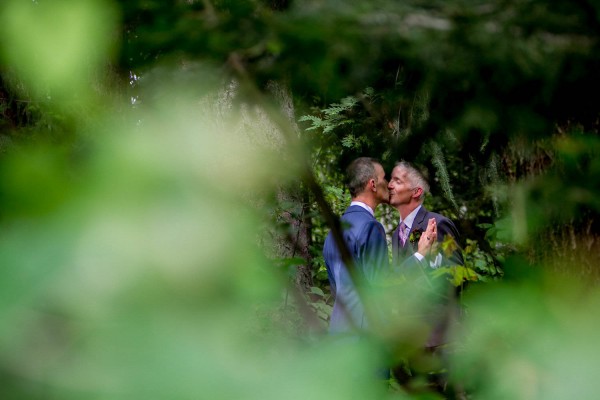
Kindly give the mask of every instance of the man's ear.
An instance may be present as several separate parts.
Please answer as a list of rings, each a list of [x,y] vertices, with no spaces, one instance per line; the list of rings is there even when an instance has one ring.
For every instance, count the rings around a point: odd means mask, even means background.
[[[376,192],[377,188],[377,185],[374,179],[370,179],[372,180],[369,180],[369,185],[370,189],[374,192]]]
[[[423,189],[421,187],[416,187],[412,196],[414,198],[420,198],[423,193]]]

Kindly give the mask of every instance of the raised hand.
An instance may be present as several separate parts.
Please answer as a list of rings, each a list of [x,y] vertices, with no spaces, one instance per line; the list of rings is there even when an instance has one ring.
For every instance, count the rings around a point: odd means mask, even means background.
[[[433,218],[428,220],[428,224],[425,232],[421,236],[418,243],[418,252],[424,256],[431,252],[433,246],[437,241],[437,227],[435,219]]]

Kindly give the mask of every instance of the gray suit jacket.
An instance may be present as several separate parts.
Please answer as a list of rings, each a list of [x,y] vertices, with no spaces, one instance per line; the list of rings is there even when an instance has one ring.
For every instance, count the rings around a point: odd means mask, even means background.
[[[458,245],[459,241],[459,234],[457,228],[451,220],[440,214],[428,211],[422,206],[414,219],[409,235],[418,231],[425,232],[429,218],[435,218],[437,225],[438,234],[437,239],[438,242],[443,242],[446,236],[449,235],[455,239]],[[392,238],[392,258],[394,266],[399,266],[417,251],[417,242],[411,243],[408,239],[403,246],[399,237],[398,228],[393,231]],[[463,265],[464,263],[461,250],[457,249],[450,257],[443,256],[442,265]]]
[[[453,287],[449,284],[438,288],[439,292],[435,298],[430,299],[431,303],[423,305],[422,313],[423,317],[431,326],[431,332],[424,346],[432,348],[442,345],[446,342],[446,333],[452,320],[456,318],[458,311]],[[438,232],[437,241],[442,243],[447,235],[452,236],[458,244],[459,236],[458,231],[452,221],[441,214],[430,212],[422,206],[414,220],[410,232],[425,232],[429,218],[435,218]],[[405,271],[416,265],[410,258],[417,250],[417,241],[411,243],[408,239],[403,246],[396,228],[392,235],[392,252],[393,266],[396,270]],[[442,266],[459,265],[464,265],[462,253],[459,247],[450,256],[442,255]]]

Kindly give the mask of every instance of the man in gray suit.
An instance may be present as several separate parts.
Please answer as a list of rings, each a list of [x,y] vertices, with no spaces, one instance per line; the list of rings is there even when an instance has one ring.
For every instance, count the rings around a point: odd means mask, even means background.
[[[456,246],[450,257],[440,252],[430,263],[431,268],[437,268],[443,265],[464,265],[462,254],[458,246],[459,234],[453,222],[443,215],[428,211],[422,204],[425,196],[429,191],[429,185],[421,173],[408,162],[402,161],[397,163],[392,172],[388,187],[390,193],[389,204],[398,210],[400,217],[399,226],[392,234],[392,257],[394,265],[398,265],[415,253],[414,244],[418,241],[417,237],[426,230],[429,219],[434,218],[437,225],[437,242],[443,242],[448,235],[455,241]]]
[[[414,245],[420,235],[426,230],[428,221],[433,218],[437,224],[437,242],[440,243],[451,238],[454,242],[453,250],[448,254],[434,249],[433,254],[427,259],[420,263],[418,267],[425,265],[425,271],[445,266],[464,264],[461,250],[458,244],[459,235],[455,225],[450,219],[440,214],[428,211],[423,205],[424,196],[429,192],[429,186],[423,175],[417,169],[407,162],[403,161],[397,163],[392,172],[388,187],[390,194],[390,205],[397,209],[400,215],[399,227],[392,233],[392,253],[393,265],[397,270],[409,273],[416,270],[405,261],[411,257],[417,257],[421,260],[420,255],[415,254]],[[427,353],[433,353],[439,355],[443,363],[444,356],[443,351],[438,351],[447,341],[447,332],[450,325],[457,315],[458,310],[454,288],[447,282],[437,288],[438,292],[425,299],[420,312],[424,321],[429,325],[430,331],[425,340],[424,347]],[[436,380],[435,384],[443,391],[446,386],[445,377],[430,375],[431,378]],[[402,369],[395,369],[394,373],[402,385],[407,382],[402,379],[409,379],[404,373]],[[422,277],[424,274],[413,274],[412,277]]]

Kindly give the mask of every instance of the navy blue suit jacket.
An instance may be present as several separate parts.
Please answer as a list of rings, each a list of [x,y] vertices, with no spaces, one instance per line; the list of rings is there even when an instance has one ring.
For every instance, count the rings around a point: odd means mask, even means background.
[[[389,265],[386,236],[383,226],[365,209],[356,205],[347,208],[341,219],[344,240],[353,259],[357,274],[367,285],[372,284],[389,270]],[[363,328],[367,326],[364,308],[347,268],[341,257],[340,252],[330,231],[324,243],[323,254],[332,290],[335,294],[335,301],[330,322],[330,333],[348,332],[355,328]]]

